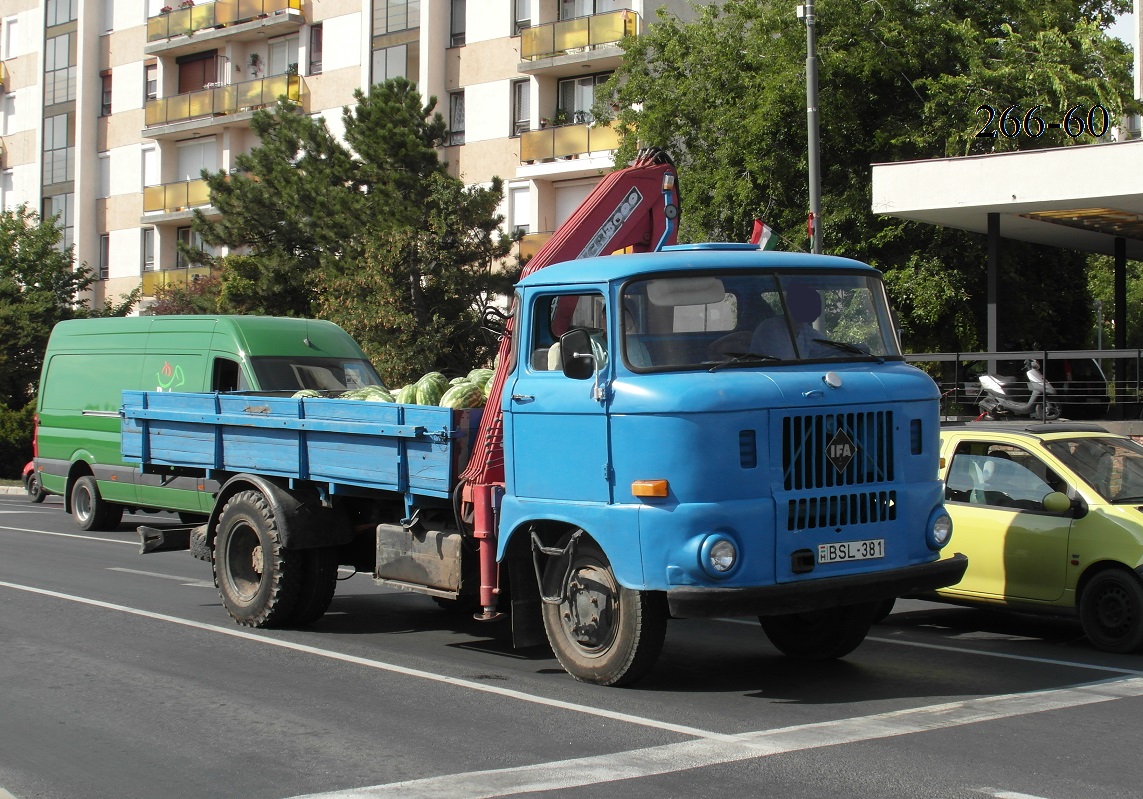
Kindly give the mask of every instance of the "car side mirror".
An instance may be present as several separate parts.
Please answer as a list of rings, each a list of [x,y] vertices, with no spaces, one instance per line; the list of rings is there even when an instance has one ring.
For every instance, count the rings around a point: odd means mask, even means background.
[[[1056,514],[1061,514],[1071,509],[1073,506],[1072,500],[1065,494],[1061,492],[1051,492],[1044,496],[1042,503],[1045,511]]]
[[[594,376],[596,367],[590,337],[587,330],[580,328],[569,330],[560,337],[560,353],[561,367],[564,375],[570,378],[580,380],[588,379]]]

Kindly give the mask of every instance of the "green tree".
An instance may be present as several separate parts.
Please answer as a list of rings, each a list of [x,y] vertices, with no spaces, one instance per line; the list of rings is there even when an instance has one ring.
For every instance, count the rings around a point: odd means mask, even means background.
[[[32,408],[49,335],[56,323],[67,319],[97,315],[125,315],[138,300],[138,291],[93,310],[83,295],[96,280],[87,264],[73,266],[73,247],[61,248],[62,234],[54,220],[43,220],[24,204],[13,209],[0,211],[0,339],[5,343],[0,349],[0,475],[13,478],[31,456]]]
[[[497,231],[504,220],[495,212],[502,198],[502,182],[496,178],[487,186],[467,189],[438,156],[447,128],[431,97],[426,104],[408,80],[394,79],[355,94],[355,106],[343,108],[344,144],[331,135],[323,120],[302,116],[294,105],[282,100],[273,111],[256,112],[253,124],[262,144],[236,159],[237,171],[206,176],[214,206],[222,213],[217,219],[197,212],[194,225],[209,245],[224,245],[241,253],[222,257],[216,304],[223,312],[315,316],[338,322],[357,338],[390,382],[410,379],[432,369],[465,369],[491,356],[480,336],[482,314],[511,283],[491,266],[508,254],[512,242]]]
[[[883,269],[913,349],[958,349],[983,341],[985,237],[872,215],[870,164],[1005,149],[1056,146],[1073,142],[1058,130],[1042,136],[977,138],[984,120],[978,106],[1039,108],[1043,119],[1062,119],[1070,106],[1102,103],[1113,120],[1131,106],[1129,51],[1103,30],[1127,5],[1121,0],[1079,4],[1056,0],[1029,0],[983,7],[963,0],[882,0],[820,0],[816,4],[823,212],[825,251],[863,259]],[[686,24],[664,13],[645,35],[624,41],[624,61],[596,106],[596,115],[606,115],[614,103],[623,144],[616,161],[625,162],[640,144],[658,144],[676,156],[683,196],[680,239],[746,240],[753,217],[765,219],[783,238],[787,249],[808,249],[805,90],[805,29],[788,4],[771,0],[728,0],[701,8],[695,21]],[[1090,324],[1090,304],[1082,279],[1084,256],[1005,241],[1001,292],[1034,298],[1027,306],[1007,312],[1000,338],[1025,347],[1034,340],[1057,347],[1080,343]],[[1079,289],[1043,291],[1045,285]]]

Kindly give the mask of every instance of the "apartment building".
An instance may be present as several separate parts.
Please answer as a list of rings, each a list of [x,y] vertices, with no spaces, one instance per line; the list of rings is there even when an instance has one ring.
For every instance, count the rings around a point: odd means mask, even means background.
[[[58,213],[65,243],[100,276],[92,298],[98,303],[143,286],[143,310],[159,287],[183,284],[208,270],[183,263],[176,243],[202,247],[190,227],[194,208],[213,213],[200,170],[232,169],[238,155],[258,145],[249,123],[254,112],[286,95],[339,134],[342,107],[353,103],[353,90],[399,75],[414,81],[425,96],[435,96],[449,124],[449,139],[441,154],[455,174],[471,185],[503,177],[505,227],[529,233],[525,247],[534,249],[559,226],[612,166],[616,137],[609,128],[592,126],[594,92],[620,62],[620,38],[643,33],[661,5],[684,17],[691,11],[686,0],[141,0],[5,0],[0,16],[0,201],[7,209],[24,202],[49,217]]]

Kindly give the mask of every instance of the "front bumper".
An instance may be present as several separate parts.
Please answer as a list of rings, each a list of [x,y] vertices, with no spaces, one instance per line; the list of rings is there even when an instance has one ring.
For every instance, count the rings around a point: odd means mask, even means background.
[[[689,586],[669,589],[667,595],[670,612],[673,617],[756,616],[782,615],[883,600],[953,585],[961,580],[968,564],[967,556],[957,553],[951,557],[928,563],[866,574],[805,580],[762,587],[734,588],[718,588]]]

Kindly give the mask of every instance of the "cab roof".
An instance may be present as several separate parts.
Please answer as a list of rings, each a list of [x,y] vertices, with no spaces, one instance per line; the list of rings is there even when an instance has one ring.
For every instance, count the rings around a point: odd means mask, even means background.
[[[661,252],[612,255],[556,263],[540,269],[519,281],[518,285],[524,287],[605,283],[623,280],[642,274],[722,269],[737,270],[757,269],[806,270],[821,269],[855,271],[876,275],[880,274],[876,269],[856,260],[841,257],[803,253],[762,251],[757,245],[734,243],[681,244],[664,248]]]

